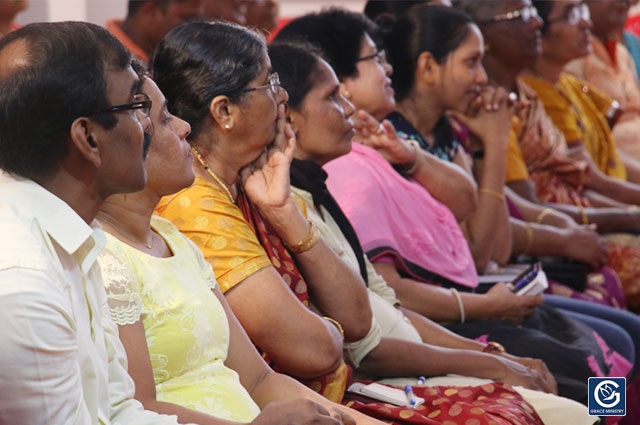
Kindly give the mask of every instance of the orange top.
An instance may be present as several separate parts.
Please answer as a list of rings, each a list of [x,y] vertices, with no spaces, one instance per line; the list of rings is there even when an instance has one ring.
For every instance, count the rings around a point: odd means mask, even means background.
[[[135,56],[146,64],[149,62],[149,58],[142,48],[135,43],[122,29],[121,24],[124,22],[120,19],[112,19],[107,22],[106,27],[109,32],[114,36]]]

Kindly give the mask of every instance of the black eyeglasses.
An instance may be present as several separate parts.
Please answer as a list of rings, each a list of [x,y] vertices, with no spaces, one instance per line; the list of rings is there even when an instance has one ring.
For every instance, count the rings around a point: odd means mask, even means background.
[[[577,25],[581,20],[590,21],[590,11],[588,5],[584,3],[579,3],[567,9],[563,15],[557,18],[550,20],[545,21],[547,26],[553,23],[566,20],[569,25]]]
[[[380,64],[383,65],[387,63],[386,57],[386,53],[384,49],[383,49],[376,51],[374,54],[357,58],[356,62],[364,61],[373,59]]]
[[[268,88],[274,95],[278,94],[280,87],[280,82],[278,72],[269,75],[267,84],[254,87],[245,89],[244,88],[243,92],[248,92]]]
[[[138,113],[141,118],[145,118],[149,116],[152,103],[148,95],[143,93],[139,93],[134,96],[134,102],[131,103],[113,106],[106,108],[89,115],[95,115],[99,114],[130,110],[134,110]]]
[[[519,19],[525,23],[527,23],[532,19],[538,18],[538,13],[536,8],[532,6],[526,6],[521,9],[501,14],[496,15],[492,18],[488,20],[481,22],[481,24],[487,24],[505,21],[509,21]]]

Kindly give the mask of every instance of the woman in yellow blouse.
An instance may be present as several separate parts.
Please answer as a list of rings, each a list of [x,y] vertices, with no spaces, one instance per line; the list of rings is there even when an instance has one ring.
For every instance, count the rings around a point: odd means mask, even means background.
[[[218,287],[211,268],[195,245],[166,220],[151,215],[161,196],[175,192],[193,181],[192,156],[185,138],[189,133],[189,125],[168,112],[163,96],[152,80],[145,78],[143,88],[154,104],[150,112],[153,125],[153,134],[147,166],[148,184],[143,192],[109,198],[98,216],[108,233],[107,247],[100,258],[112,316],[119,326],[120,337],[127,352],[129,371],[136,384],[135,396],[147,409],[178,416],[179,421],[201,424],[226,424],[237,422],[260,424],[356,424],[346,408],[333,404],[294,380],[272,371],[258,354],[230,309]],[[375,425],[379,422],[353,412],[359,423]]]
[[[542,54],[531,70],[522,79],[536,91],[546,110],[556,127],[563,132],[569,147],[577,150],[583,147],[600,170],[610,176],[637,182],[637,164],[631,159],[619,154],[614,143],[608,119],[614,120],[617,112],[612,100],[594,87],[562,71],[569,62],[591,52],[590,42],[591,38],[590,31],[591,24],[588,5],[577,0],[568,1],[533,1],[544,23],[542,30]],[[625,164],[630,166],[627,174]]]

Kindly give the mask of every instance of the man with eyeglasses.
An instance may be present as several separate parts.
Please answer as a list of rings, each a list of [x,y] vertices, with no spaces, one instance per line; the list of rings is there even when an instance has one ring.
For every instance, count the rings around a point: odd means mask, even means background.
[[[109,315],[100,272],[96,259],[105,242],[104,234],[94,218],[103,200],[113,194],[137,191],[146,185],[143,132],[149,128],[150,99],[139,94],[140,82],[130,65],[130,56],[123,46],[104,29],[88,23],[68,22],[48,24],[32,24],[13,32],[0,41],[0,170],[0,267],[0,424],[83,425],[87,424],[176,425],[176,418],[148,412],[134,398],[134,385],[127,373],[126,356]]]

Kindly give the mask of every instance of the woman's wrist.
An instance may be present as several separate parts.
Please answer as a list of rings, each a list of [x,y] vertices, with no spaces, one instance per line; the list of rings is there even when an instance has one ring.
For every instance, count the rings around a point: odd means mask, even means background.
[[[484,152],[484,156],[487,157],[495,155],[499,157],[506,158],[506,154],[508,149],[508,131],[507,133],[498,135],[489,135],[480,137],[482,148]]]
[[[461,366],[456,373],[461,375],[470,376],[498,381],[506,375],[506,368],[503,360],[498,356],[480,352],[469,353],[470,358],[464,359],[469,361],[455,362]]]
[[[310,229],[309,222],[295,204],[291,196],[282,206],[260,209],[263,216],[271,225],[283,241],[288,246],[295,246],[307,236]]]
[[[401,172],[406,175],[410,175],[415,172],[418,167],[419,153],[421,148],[417,141],[412,139],[408,139],[403,142],[412,147],[413,153],[412,157],[413,159],[408,162],[401,164],[396,164],[400,169]]]

